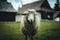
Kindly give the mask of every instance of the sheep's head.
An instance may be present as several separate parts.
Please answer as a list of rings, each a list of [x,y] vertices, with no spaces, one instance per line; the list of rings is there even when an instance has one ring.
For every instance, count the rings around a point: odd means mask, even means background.
[[[27,16],[26,16],[28,21],[32,22],[33,21],[35,20],[35,16],[36,12],[34,9],[29,9],[23,13],[27,14]]]

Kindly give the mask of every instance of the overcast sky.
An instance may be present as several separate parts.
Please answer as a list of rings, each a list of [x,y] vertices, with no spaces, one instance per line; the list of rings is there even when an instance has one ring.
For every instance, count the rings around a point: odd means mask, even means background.
[[[28,3],[34,2],[35,1],[39,1],[37,0],[7,0],[8,2],[12,2],[11,3],[16,10],[17,10],[20,5],[21,8],[22,4],[21,6],[21,1],[22,1],[24,5]],[[49,3],[52,8],[53,8],[56,1],[57,0],[48,0]]]

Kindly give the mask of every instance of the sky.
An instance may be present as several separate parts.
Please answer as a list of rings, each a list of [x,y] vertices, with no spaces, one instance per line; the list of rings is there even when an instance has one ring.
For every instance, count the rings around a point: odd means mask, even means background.
[[[7,0],[8,2],[12,2],[11,3],[16,10],[18,10],[18,7],[22,7],[22,2],[23,4],[24,5],[32,2],[39,1],[37,0]],[[50,4],[51,8],[53,8],[56,2],[56,0],[48,0],[49,4]]]

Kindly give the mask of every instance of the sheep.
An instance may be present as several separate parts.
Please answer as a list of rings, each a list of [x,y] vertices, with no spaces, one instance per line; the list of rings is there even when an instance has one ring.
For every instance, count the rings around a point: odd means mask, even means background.
[[[30,9],[26,11],[23,13],[27,15],[23,15],[23,20],[21,22],[21,30],[22,32],[25,36],[25,40],[33,40],[33,36],[39,31],[40,23],[40,18],[41,18],[39,13],[37,13],[34,9]]]

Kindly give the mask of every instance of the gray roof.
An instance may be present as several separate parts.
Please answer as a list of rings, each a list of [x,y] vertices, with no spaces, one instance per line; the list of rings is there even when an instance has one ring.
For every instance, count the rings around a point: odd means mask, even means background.
[[[7,2],[7,0],[0,0],[0,2]]]
[[[28,9],[31,9],[40,10],[40,6],[41,6],[44,0],[40,0],[42,1],[38,1],[31,3],[21,6],[23,7],[19,9],[18,12],[22,13],[23,12]]]
[[[4,2],[0,2],[0,12],[16,12],[16,11],[11,4],[12,3]]]

